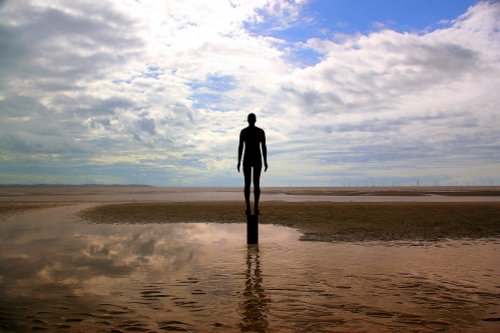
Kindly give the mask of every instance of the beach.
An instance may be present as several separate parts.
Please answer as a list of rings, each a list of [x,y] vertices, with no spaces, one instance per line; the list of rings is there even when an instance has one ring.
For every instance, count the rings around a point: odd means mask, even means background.
[[[320,241],[366,241],[427,240],[500,237],[500,203],[479,202],[467,203],[445,202],[441,203],[375,202],[283,202],[270,201],[262,203],[260,219],[260,223],[281,225],[298,229],[303,235],[301,240]],[[158,203],[133,203],[102,205],[82,212],[82,218],[98,223],[164,223],[193,222],[240,223],[245,220],[243,204],[237,202],[209,201],[203,202]]]
[[[172,189],[145,187],[78,187],[13,187],[0,189],[0,330],[12,332],[39,330],[53,331],[92,332],[284,332],[306,331],[329,332],[383,332],[404,331],[427,332],[497,332],[500,326],[500,198],[498,188],[272,188],[263,190],[260,217],[260,244],[247,247],[243,195],[241,189],[203,188]]]
[[[263,191],[262,197],[260,223],[281,225],[298,229],[302,232],[301,240],[326,241],[358,241],[427,240],[500,237],[500,187],[398,187],[328,188],[270,188]],[[92,207],[79,213],[80,218],[96,223],[178,223],[183,222],[240,223],[245,221],[242,189],[232,188],[162,188],[135,186],[86,186],[24,187],[1,188],[0,195],[0,219],[28,209],[39,209],[56,205],[91,203]]]

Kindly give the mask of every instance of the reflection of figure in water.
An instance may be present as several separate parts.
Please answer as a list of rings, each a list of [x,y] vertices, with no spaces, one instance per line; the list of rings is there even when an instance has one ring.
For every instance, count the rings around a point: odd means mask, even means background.
[[[239,309],[242,316],[242,320],[240,324],[240,328],[242,332],[266,332],[268,325],[267,316],[270,299],[265,293],[265,291],[261,285],[263,280],[261,274],[259,255],[259,248],[255,245],[249,245],[247,251],[247,266],[245,284],[245,289],[243,295],[243,302]]]
[[[240,137],[238,151],[238,163],[237,168],[239,173],[240,169],[240,165],[244,146],[243,168],[245,183],[244,192],[246,204],[246,214],[251,215],[250,204],[250,186],[252,175],[252,168],[253,168],[254,200],[255,209],[254,214],[258,216],[259,212],[258,206],[260,194],[260,178],[262,166],[261,147],[262,145],[262,154],[264,161],[264,171],[267,171],[268,166],[267,161],[267,148],[266,146],[265,131],[255,126],[256,118],[255,114],[251,113],[248,116],[248,120],[249,126],[243,129],[240,133]]]

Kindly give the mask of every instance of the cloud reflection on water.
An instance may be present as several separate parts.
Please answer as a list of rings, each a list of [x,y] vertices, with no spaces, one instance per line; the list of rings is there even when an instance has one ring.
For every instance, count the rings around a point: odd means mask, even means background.
[[[270,225],[261,225],[261,245],[246,247],[244,224],[211,224],[201,223],[133,225],[88,224],[74,216],[82,206],[69,206],[26,213],[3,221],[0,225],[0,329],[17,332],[39,329],[54,330],[59,327],[73,331],[95,331],[110,328],[122,331],[175,330],[197,331],[230,330],[261,332],[272,330],[324,331],[336,328],[346,331],[371,329],[382,331],[417,329],[430,332],[440,329],[479,331],[491,330],[498,315],[500,295],[495,287],[499,275],[498,257],[499,241],[452,241],[436,243],[323,243],[298,241],[299,234],[296,230]]]

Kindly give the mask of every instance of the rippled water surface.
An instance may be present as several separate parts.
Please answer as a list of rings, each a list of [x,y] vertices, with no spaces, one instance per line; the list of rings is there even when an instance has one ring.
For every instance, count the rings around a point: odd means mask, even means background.
[[[451,241],[435,243],[323,243],[298,241],[300,233],[292,229],[269,225],[261,225],[260,246],[246,246],[245,224],[194,224],[104,225],[86,223],[75,215],[83,206],[68,206],[25,213],[0,222],[0,331],[21,332],[35,330],[85,332],[122,332],[237,331],[264,332],[268,331],[315,332],[418,332],[496,332],[500,331],[500,242],[496,239],[473,241]]]

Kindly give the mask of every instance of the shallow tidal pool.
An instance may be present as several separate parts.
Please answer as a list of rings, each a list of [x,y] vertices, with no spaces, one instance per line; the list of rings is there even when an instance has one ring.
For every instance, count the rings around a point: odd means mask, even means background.
[[[246,246],[246,224],[188,223],[162,224],[92,224],[80,219],[76,213],[89,205],[73,205],[26,212],[0,221],[0,331],[19,332],[38,330],[69,332],[215,332],[219,331],[268,332],[500,332],[500,239],[454,240],[435,242],[391,242],[331,243],[299,241],[300,233],[293,229],[272,225],[260,225],[260,245]]]

